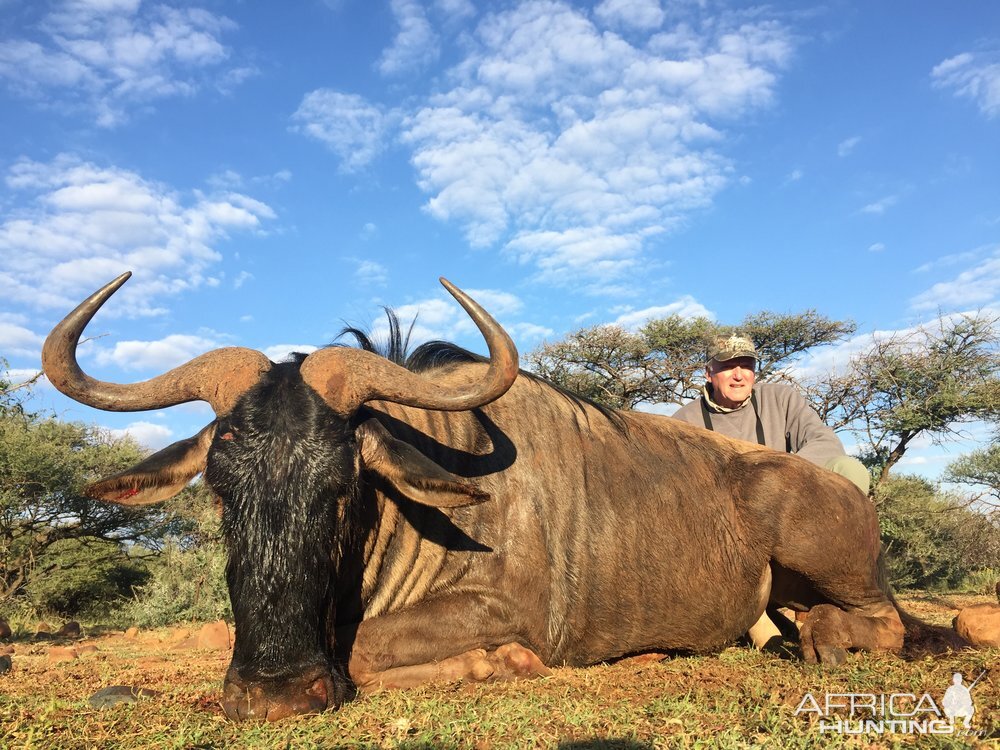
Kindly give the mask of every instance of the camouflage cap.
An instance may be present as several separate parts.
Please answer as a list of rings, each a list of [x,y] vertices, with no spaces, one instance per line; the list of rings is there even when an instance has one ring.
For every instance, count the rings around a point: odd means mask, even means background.
[[[753,342],[749,337],[737,334],[715,338],[708,347],[706,354],[706,362],[722,362],[743,357],[753,358],[757,362],[757,353]]]

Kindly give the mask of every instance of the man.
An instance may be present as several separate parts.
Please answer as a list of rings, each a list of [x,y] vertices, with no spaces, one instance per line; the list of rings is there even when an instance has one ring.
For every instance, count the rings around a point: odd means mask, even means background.
[[[757,443],[777,450],[796,454],[820,466],[846,477],[867,494],[871,475],[861,462],[846,455],[842,444],[831,428],[824,424],[817,413],[795,388],[779,383],[764,383],[755,386],[757,355],[753,342],[746,336],[732,335],[715,339],[708,348],[706,360],[706,382],[700,397],[675,412],[674,417],[730,437]],[[769,618],[768,613],[779,622],[788,620],[770,608],[750,630],[749,635],[757,648],[781,649],[781,632]]]
[[[867,469],[856,459],[846,455],[842,444],[832,429],[823,423],[816,412],[799,392],[784,383],[756,383],[757,354],[753,342],[747,337],[740,335],[716,338],[708,348],[706,366],[706,382],[701,396],[675,412],[674,417],[693,424],[700,425],[724,435],[764,445],[773,449],[796,454],[816,464],[846,477],[868,494],[870,477]]]

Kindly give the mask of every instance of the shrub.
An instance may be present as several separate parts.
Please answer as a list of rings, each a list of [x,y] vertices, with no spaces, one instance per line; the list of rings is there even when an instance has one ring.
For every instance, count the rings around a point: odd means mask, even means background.
[[[131,598],[134,587],[143,584],[150,576],[141,561],[129,558],[116,542],[94,538],[82,537],[64,539],[50,545],[39,559],[25,589],[28,599],[37,610],[55,613],[64,617],[101,616]]]

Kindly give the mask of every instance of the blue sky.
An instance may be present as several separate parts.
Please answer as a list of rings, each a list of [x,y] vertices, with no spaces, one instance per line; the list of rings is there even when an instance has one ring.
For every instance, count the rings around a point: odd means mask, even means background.
[[[473,294],[508,328],[523,353],[583,326],[615,322],[630,326],[674,312],[734,323],[751,311],[804,311],[857,320],[860,334],[906,329],[946,313],[992,307],[1000,294],[1000,15],[994,3],[742,2],[631,0],[487,2],[464,0],[301,0],[293,3],[0,0],[0,349],[16,378],[36,369],[44,334],[79,300],[125,269],[135,275],[91,325],[80,361],[95,377],[122,382],[145,378],[213,347],[236,344],[272,355],[327,344],[344,325],[377,325],[383,304],[395,306],[406,320],[419,310],[417,336],[448,338],[481,351],[470,325],[436,282],[441,274]],[[210,418],[207,407],[193,404],[165,412],[108,415],[73,405],[42,386],[38,398],[64,416],[126,429],[154,448],[191,434]],[[934,475],[960,447],[913,450],[909,468]]]

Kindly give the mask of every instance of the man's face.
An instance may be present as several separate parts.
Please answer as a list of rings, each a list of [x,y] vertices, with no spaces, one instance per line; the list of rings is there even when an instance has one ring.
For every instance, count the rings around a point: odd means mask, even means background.
[[[721,406],[728,408],[736,408],[750,397],[755,380],[755,360],[750,357],[742,357],[722,362],[711,362],[707,368],[707,376],[712,386],[713,392],[713,400]]]

